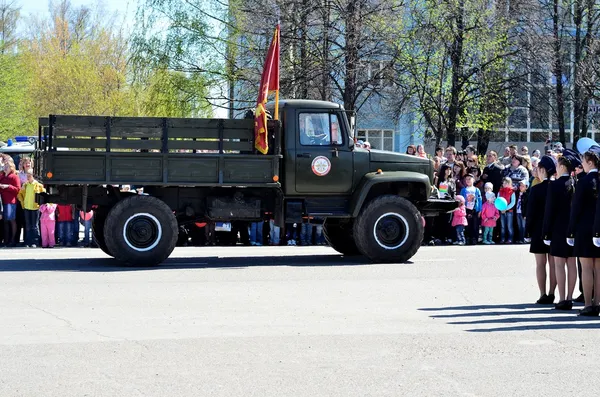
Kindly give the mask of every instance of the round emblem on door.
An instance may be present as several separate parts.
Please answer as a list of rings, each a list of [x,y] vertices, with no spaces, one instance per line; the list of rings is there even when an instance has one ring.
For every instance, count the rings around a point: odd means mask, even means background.
[[[329,159],[327,157],[323,156],[318,156],[312,161],[311,168],[314,174],[318,176],[324,176],[328,174],[330,172],[331,168],[331,163]]]

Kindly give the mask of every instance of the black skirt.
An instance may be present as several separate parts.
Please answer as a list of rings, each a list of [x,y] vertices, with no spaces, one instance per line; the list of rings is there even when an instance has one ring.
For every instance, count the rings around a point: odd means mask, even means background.
[[[537,237],[532,237],[530,245],[530,249],[529,251],[530,253],[539,254],[545,254],[549,253],[550,249],[550,247],[546,245],[541,237],[535,236]]]
[[[596,247],[593,243],[593,234],[591,228],[583,227],[576,232],[575,237],[575,244],[573,248],[573,256],[584,258],[600,258],[600,248]]]
[[[550,255],[558,257],[565,258],[573,257],[573,247],[569,246],[566,241],[566,232],[564,236],[557,237],[557,238],[553,237],[550,247],[550,252],[549,250]]]

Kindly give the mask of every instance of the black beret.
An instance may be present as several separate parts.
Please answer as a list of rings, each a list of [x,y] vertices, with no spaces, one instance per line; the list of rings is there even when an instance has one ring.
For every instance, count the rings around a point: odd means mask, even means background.
[[[540,160],[538,164],[538,167],[540,167],[544,168],[549,176],[554,174],[555,172],[556,174],[556,165],[552,157],[547,155],[544,155]]]
[[[568,161],[574,169],[575,168],[581,166],[581,162],[578,153],[571,149],[564,149],[562,155],[562,157]]]

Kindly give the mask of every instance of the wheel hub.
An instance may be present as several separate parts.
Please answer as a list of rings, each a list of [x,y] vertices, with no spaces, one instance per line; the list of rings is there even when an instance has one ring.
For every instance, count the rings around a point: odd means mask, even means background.
[[[388,213],[381,216],[376,222],[374,228],[374,236],[378,244],[385,249],[394,249],[398,248],[404,244],[408,237],[408,225],[405,218],[395,213]]]
[[[162,232],[158,220],[153,216],[149,214],[136,214],[127,220],[124,229],[124,237],[129,246],[134,249],[140,251],[144,251],[152,249],[159,242]]]

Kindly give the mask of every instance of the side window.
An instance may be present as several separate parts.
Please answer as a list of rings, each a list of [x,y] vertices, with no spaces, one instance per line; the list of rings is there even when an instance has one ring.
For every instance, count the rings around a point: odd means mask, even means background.
[[[320,146],[341,145],[343,141],[340,124],[337,115],[326,113],[301,113],[299,116],[299,125],[300,143],[304,146]]]

